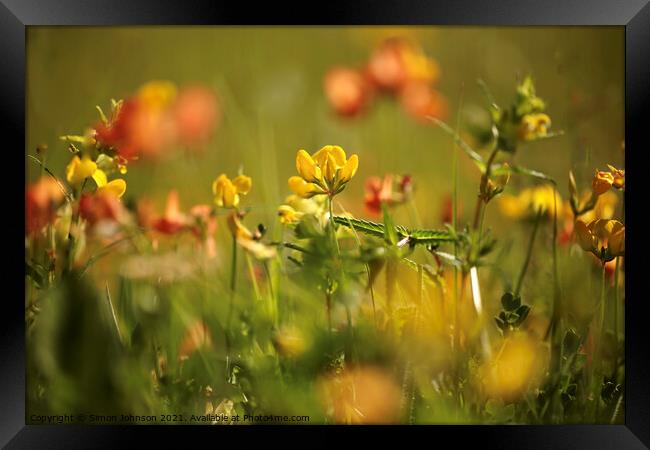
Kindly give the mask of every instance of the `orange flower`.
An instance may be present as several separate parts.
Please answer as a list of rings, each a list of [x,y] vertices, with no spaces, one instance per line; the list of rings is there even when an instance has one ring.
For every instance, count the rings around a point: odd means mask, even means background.
[[[363,75],[357,71],[352,69],[337,67],[329,71],[325,77],[324,86],[325,92],[330,104],[336,113],[342,116],[353,116],[362,112],[368,105],[372,97],[372,87]]]
[[[88,221],[92,227],[101,221],[111,221],[121,223],[126,220],[127,212],[119,198],[109,192],[104,192],[95,194],[83,194],[79,201],[79,212],[81,217]]]
[[[25,196],[26,231],[28,235],[40,230],[55,219],[56,210],[61,204],[64,198],[64,194],[61,187],[56,180],[50,177],[42,177],[37,182],[32,184],[26,188]]]
[[[196,321],[188,327],[178,350],[178,360],[186,360],[195,352],[200,349],[205,347],[209,348],[213,346],[213,342],[211,333],[207,325],[201,321]]]
[[[189,223],[187,216],[180,211],[180,203],[178,193],[176,190],[171,190],[168,195],[164,215],[156,220],[153,221],[153,228],[158,231],[164,234],[175,234],[186,229]]]
[[[177,133],[177,137],[180,143],[195,148],[205,144],[218,124],[221,116],[221,112],[216,97],[213,92],[206,88],[198,86],[185,88],[181,91],[173,108],[173,115]]]
[[[614,182],[614,176],[610,172],[602,171],[596,171],[592,183],[592,190],[595,195],[598,196],[608,191],[612,186]]]
[[[333,374],[322,378],[318,381],[317,386],[323,406],[333,413],[333,418],[340,423],[390,424],[399,421],[401,393],[399,385],[382,369],[375,367],[359,367],[361,368],[347,369],[339,374]]]
[[[412,190],[412,180],[410,175],[398,176],[387,174],[383,179],[376,177],[369,177],[366,181],[365,207],[368,212],[375,215],[381,214],[381,204],[385,203],[389,206],[406,201],[410,195]]]
[[[432,88],[428,84],[421,82],[410,82],[404,88],[401,93],[401,102],[408,114],[423,122],[428,122],[428,117],[432,117],[445,120],[449,113],[449,107],[447,101],[444,96]]]

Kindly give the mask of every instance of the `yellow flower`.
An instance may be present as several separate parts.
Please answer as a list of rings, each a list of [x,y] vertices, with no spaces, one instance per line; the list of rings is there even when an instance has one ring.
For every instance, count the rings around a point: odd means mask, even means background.
[[[618,189],[623,189],[625,185],[625,171],[621,169],[618,169],[613,166],[608,164],[608,168],[609,168],[614,180],[612,186]]]
[[[551,123],[550,117],[543,113],[536,113],[534,114],[528,114],[522,117],[520,128],[520,138],[526,141],[534,140],[546,136]]]
[[[234,180],[230,180],[225,174],[221,174],[212,184],[212,190],[215,197],[215,202],[219,207],[230,208],[238,207],[239,201],[239,194],[246,195],[250,191],[252,184],[252,178],[242,175],[237,176]]]
[[[299,175],[289,178],[289,186],[292,191],[303,198],[309,198],[315,195],[324,194],[332,196],[340,192],[356,173],[358,166],[358,155],[353,155],[348,159],[344,150],[338,146],[328,145],[323,147],[311,156],[303,149],[299,150],[296,157],[296,165]]]
[[[612,186],[614,182],[614,177],[611,173],[603,171],[596,171],[592,183],[592,191],[594,195],[598,196],[608,191]]]
[[[258,241],[262,238],[260,231],[252,232],[242,224],[239,213],[233,212],[227,217],[228,226],[236,241],[236,242],[257,259],[269,259],[275,257],[277,253],[275,248]]]
[[[177,88],[172,82],[159,80],[153,80],[142,85],[137,93],[137,98],[147,107],[155,109],[162,109],[170,105],[175,100],[177,93]]]
[[[80,185],[87,178],[93,175],[97,168],[97,164],[87,156],[84,156],[82,160],[79,156],[75,155],[66,168],[66,177],[69,183],[74,186]]]
[[[289,205],[281,205],[278,209],[278,215],[282,224],[289,224],[297,222],[302,217],[303,213],[297,211]]]
[[[126,184],[125,180],[121,179],[116,179],[109,182],[107,181],[107,177],[104,171],[98,169],[93,173],[92,177],[95,182],[97,186],[96,194],[102,194],[106,193],[114,196],[118,198],[122,197],[126,190]]]
[[[575,228],[578,242],[582,249],[593,253],[604,262],[609,261],[618,256],[624,255],[625,247],[625,226],[617,220],[597,219],[586,224],[580,220],[576,221]]]
[[[507,217],[516,220],[535,217],[537,211],[541,209],[543,213],[552,216],[555,206],[557,210],[558,217],[562,214],[563,202],[559,194],[549,185],[541,185],[536,187],[522,190],[518,195],[502,194],[497,200],[502,213]]]

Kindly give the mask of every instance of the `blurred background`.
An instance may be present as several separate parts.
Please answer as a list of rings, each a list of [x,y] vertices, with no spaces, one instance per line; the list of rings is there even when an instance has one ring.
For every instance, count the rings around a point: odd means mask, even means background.
[[[200,83],[216,90],[223,115],[222,122],[202,155],[178,154],[161,164],[134,164],[126,177],[128,185],[126,199],[146,195],[162,207],[168,189],[179,188],[182,205],[211,202],[210,182],[222,171],[234,176],[240,166],[254,179],[252,194],[246,199],[263,221],[270,223],[278,205],[289,192],[285,180],[295,172],[294,157],[300,147],[312,152],[326,144],[336,144],[360,157],[359,179],[388,172],[414,176],[415,200],[424,226],[439,226],[445,194],[451,192],[452,140],[432,124],[411,119],[393,99],[381,97],[361,117],[343,118],[333,113],[323,92],[323,78],[333,66],[362,67],[377,44],[391,36],[413,37],[440,66],[441,74],[437,88],[450,104],[446,122],[454,125],[462,97],[463,110],[487,106],[487,101],[475,80],[483,78],[499,104],[506,106],[513,100],[515,83],[529,73],[534,76],[538,94],[547,101],[553,131],[564,130],[564,136],[530,144],[517,154],[516,163],[546,172],[558,181],[560,192],[565,199],[567,170],[573,166],[580,182],[588,183],[594,168],[609,163],[622,166],[624,130],[624,28],[608,27],[117,27],[103,28],[65,27],[30,27],[28,31],[26,152],[32,152],[40,143],[49,145],[48,164],[55,173],[62,174],[70,155],[58,135],[79,134],[98,120],[95,104],[110,112],[110,99],[126,98],[151,79],[169,80],[181,86]],[[460,196],[464,214],[473,207],[479,174],[470,161],[462,154]],[[354,215],[363,216],[363,182],[353,182],[339,201]],[[27,180],[35,179],[39,167],[27,161]]]

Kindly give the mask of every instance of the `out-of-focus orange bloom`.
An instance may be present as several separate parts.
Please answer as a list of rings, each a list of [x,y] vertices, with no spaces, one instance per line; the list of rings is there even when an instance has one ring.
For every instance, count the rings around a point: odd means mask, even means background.
[[[220,112],[215,95],[209,90],[199,86],[185,88],[177,92],[175,87],[171,82],[153,81],[141,87],[137,94],[123,101],[120,107],[116,108],[108,123],[102,122],[95,126],[95,138],[100,145],[115,149],[120,157],[130,161],[141,156],[155,158],[162,155],[164,151],[174,145],[179,144],[192,148],[202,145],[207,141],[220,117]]]
[[[397,91],[403,88],[408,81],[417,81],[429,85],[436,83],[440,74],[440,70],[435,60],[428,58],[415,42],[401,38],[388,39],[378,46],[371,56],[367,68],[368,75],[375,85],[380,89],[391,91]]]
[[[413,117],[423,122],[427,122],[429,117],[433,117],[444,121],[448,117],[449,111],[448,103],[444,96],[424,82],[409,82],[402,90],[400,96],[401,102],[407,112]]]
[[[375,215],[381,214],[381,204],[385,203],[390,206],[404,202],[408,199],[412,191],[412,179],[410,175],[397,176],[390,174],[386,174],[383,179],[375,176],[367,178],[365,186],[365,205],[368,212]]]
[[[178,356],[179,360],[184,360],[188,358],[196,351],[204,347],[209,348],[213,346],[213,342],[211,332],[205,323],[201,321],[197,321],[188,327],[178,350]]]
[[[181,144],[194,148],[204,145],[211,135],[221,118],[221,112],[215,94],[207,88],[196,86],[185,88],[181,91],[173,108],[173,115],[178,139]]]
[[[152,225],[154,229],[164,234],[175,234],[185,229],[189,223],[187,216],[180,211],[180,203],[178,193],[176,190],[171,190],[168,195],[164,215],[156,220],[154,220]]]
[[[372,98],[372,86],[364,76],[357,70],[347,68],[337,67],[330,70],[325,77],[324,86],[325,92],[329,102],[336,113],[343,116],[353,116],[358,114],[365,110]]]
[[[194,220],[194,224],[192,227],[193,234],[202,242],[205,247],[205,250],[209,258],[214,258],[216,255],[216,245],[214,237],[217,227],[217,219],[212,213],[212,206],[205,204],[192,206],[189,213]]]
[[[395,423],[399,421],[401,393],[399,385],[383,370],[376,367],[369,366],[345,370],[338,374],[331,374],[320,379],[317,384],[317,389],[324,407],[337,423],[358,424],[363,423],[368,424]]]
[[[26,233],[29,235],[41,229],[55,219],[56,210],[61,204],[64,198],[64,194],[57,181],[50,177],[42,177],[36,182],[28,186],[25,193]]]

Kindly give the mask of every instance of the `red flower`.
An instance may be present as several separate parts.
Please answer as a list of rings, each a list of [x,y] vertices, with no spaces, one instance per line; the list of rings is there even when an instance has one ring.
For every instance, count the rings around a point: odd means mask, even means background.
[[[82,195],[79,201],[79,214],[93,226],[100,221],[105,220],[114,221],[120,223],[124,221],[127,213],[120,199],[109,193],[89,194],[87,193]]]
[[[221,114],[217,100],[213,92],[206,88],[196,86],[186,88],[181,91],[173,107],[172,113],[178,140],[181,144],[191,147],[195,147],[203,145],[208,139],[219,121]]]
[[[168,193],[165,211],[163,216],[153,221],[152,225],[155,230],[167,235],[175,234],[182,231],[188,227],[189,223],[188,218],[180,210],[180,204],[177,190],[173,190]]]
[[[412,179],[410,175],[398,176],[387,174],[383,179],[376,177],[369,177],[366,181],[365,205],[368,212],[378,216],[381,212],[381,204],[385,203],[389,206],[406,201],[411,194],[412,190]]]

